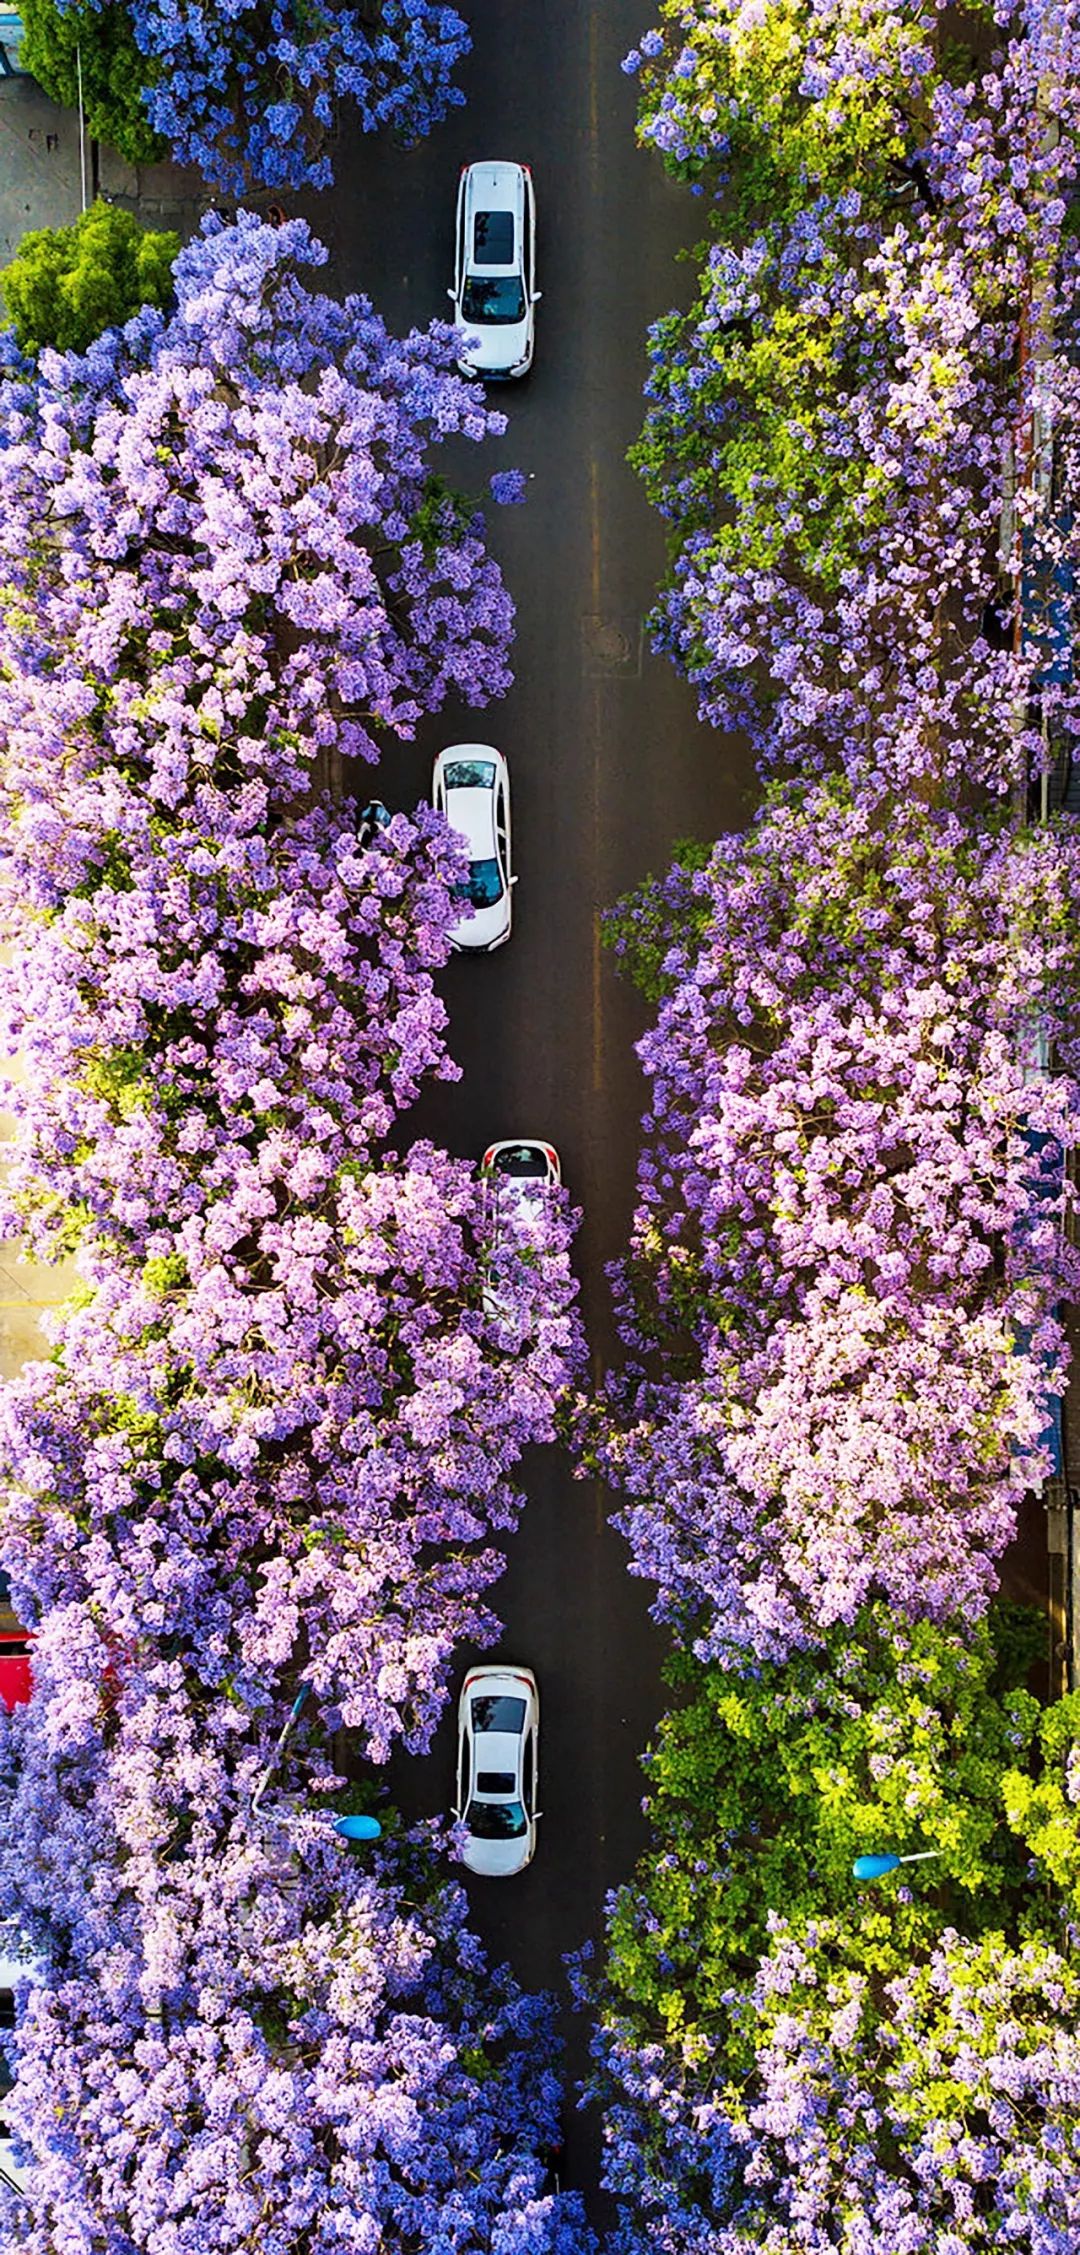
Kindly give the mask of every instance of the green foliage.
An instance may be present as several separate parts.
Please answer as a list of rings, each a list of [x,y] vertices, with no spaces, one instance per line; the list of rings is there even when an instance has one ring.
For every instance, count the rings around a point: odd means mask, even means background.
[[[430,562],[446,544],[468,536],[475,524],[477,508],[475,499],[437,472],[429,472],[425,480],[423,496],[409,523],[407,537],[420,542],[425,558]]]
[[[81,58],[83,99],[88,135],[110,144],[132,164],[160,160],[168,154],[167,144],[147,123],[141,90],[153,82],[153,65],[141,55],[136,45],[128,11],[118,0],[100,7],[83,0],[61,13],[54,0],[20,0],[25,34],[21,61],[50,96],[65,107],[76,108],[79,95],[78,53]]]
[[[14,260],[0,275],[0,288],[21,349],[31,355],[46,346],[82,352],[106,329],[123,324],[145,304],[165,307],[172,295],[172,266],[181,245],[175,232],[154,232],[142,227],[132,214],[98,200],[71,226],[30,232],[23,240]]]
[[[911,159],[928,138],[935,87],[967,62],[968,48],[941,38],[935,9],[902,4],[870,14],[856,4],[838,8],[837,64],[818,91],[807,92],[820,25],[803,0],[770,0],[767,8],[736,8],[732,0],[690,13],[684,0],[662,0],[660,18],[670,26],[670,45],[641,71],[640,139],[651,141],[653,119],[661,119],[676,57],[681,69],[674,83],[679,108],[712,130],[691,138],[687,154],[673,153],[671,139],[660,137],[669,169],[679,178],[711,181],[717,173],[721,120],[727,145],[721,165],[730,179],[717,219],[723,233],[738,233],[763,215],[780,224],[819,195],[832,197],[856,188],[865,208],[883,208],[912,190]],[[992,0],[973,0],[955,13],[957,24],[993,23]],[[845,70],[841,60],[846,45],[851,60]]]
[[[707,902],[694,894],[693,874],[707,866],[713,849],[705,842],[682,838],[672,848],[672,866],[661,881],[647,875],[640,886],[622,898],[603,918],[603,938],[648,1001],[655,1005],[678,984],[677,977],[664,971],[664,961],[675,944],[681,952],[692,952],[706,930],[708,918]]]
[[[1034,1776],[1014,1766],[1002,1778],[1002,1792],[1009,1825],[1028,1842],[1033,1853],[1060,1891],[1073,1916],[1080,1919],[1080,1692],[1073,1692],[1041,1715],[1038,1736],[1039,1761]]]
[[[1010,1627],[1011,1683],[1002,1684],[993,1613],[963,1637],[927,1623],[901,1628],[877,1607],[831,1637],[825,1654],[808,1654],[747,1679],[679,1655],[670,1671],[689,1699],[665,1718],[645,1762],[654,1848],[613,1902],[608,1973],[616,2011],[640,2010],[671,2039],[723,2023],[725,1993],[747,1980],[768,1948],[771,1914],[794,1924],[837,1917],[859,1965],[883,1978],[904,1968],[949,1924],[967,1932],[1018,1931],[1038,1903],[1028,1872],[1027,1844],[1044,1856],[1049,1876],[1080,1869],[1074,1811],[1070,1847],[1061,1830],[1064,1754],[1080,1724],[1080,1700],[1040,1714],[1038,1703],[1015,1678],[1024,1643]],[[908,1867],[876,1888],[858,1889],[851,1878],[854,1857],[868,1850],[912,1851],[939,1849],[938,1860]],[[1056,1762],[1057,1798],[1022,1799],[1025,1781],[1038,1783]]]
[[[654,505],[671,514],[671,496],[677,496],[677,547],[695,532],[707,534],[710,546],[697,552],[698,569],[706,572],[714,559],[767,572],[777,565],[797,532],[801,568],[806,577],[835,594],[855,543],[881,520],[890,489],[881,468],[857,456],[843,457],[825,443],[838,396],[857,393],[865,365],[889,348],[865,312],[857,313],[849,294],[839,302],[827,295],[827,270],[809,305],[773,300],[775,260],[768,260],[754,277],[763,302],[752,321],[736,313],[726,324],[715,315],[715,273],[706,268],[702,293],[687,315],[669,314],[655,329],[650,413],[641,437],[628,454]],[[686,413],[685,359],[695,366],[693,414]]]

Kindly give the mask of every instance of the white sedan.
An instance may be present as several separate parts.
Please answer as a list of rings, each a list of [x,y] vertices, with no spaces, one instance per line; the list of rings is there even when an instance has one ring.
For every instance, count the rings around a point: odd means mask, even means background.
[[[560,1158],[554,1147],[545,1141],[507,1139],[489,1145],[480,1163],[485,1200],[485,1241],[491,1251],[511,1233],[517,1241],[539,1242],[545,1234],[550,1192],[559,1188],[562,1179]]]
[[[560,1158],[552,1144],[540,1140],[502,1140],[487,1147],[479,1166],[484,1198],[482,1230],[485,1260],[483,1299],[485,1314],[499,1321],[505,1342],[522,1338],[513,1296],[500,1275],[505,1265],[495,1257],[505,1250],[543,1246],[547,1238],[551,1193],[558,1189],[562,1179]]]
[[[535,201],[530,169],[521,163],[487,160],[462,168],[457,199],[454,282],[448,293],[454,304],[454,323],[470,335],[457,364],[463,374],[490,381],[524,376],[531,364],[534,346],[535,304],[540,294],[535,285]]]
[[[16,2147],[7,2119],[7,2100],[13,2087],[14,2078],[6,2060],[0,2060],[0,2183],[18,2193],[26,2193],[31,2180],[31,2170],[26,2162],[16,2159]],[[0,1956],[0,2032],[10,2033],[17,2024],[15,1997],[20,1982],[40,1977],[37,1963],[29,1958]]]
[[[512,887],[509,782],[507,763],[497,749],[482,745],[458,745],[443,750],[435,760],[432,793],[434,805],[461,837],[469,855],[468,875],[460,887],[465,911],[449,933],[453,948],[468,952],[491,952],[510,937]]]
[[[506,1665],[473,1668],[466,1677],[459,1700],[459,1734],[455,1814],[467,1831],[463,1859],[469,1869],[486,1876],[509,1876],[525,1868],[535,1852],[537,1834],[539,1702],[536,1678],[529,1668]]]

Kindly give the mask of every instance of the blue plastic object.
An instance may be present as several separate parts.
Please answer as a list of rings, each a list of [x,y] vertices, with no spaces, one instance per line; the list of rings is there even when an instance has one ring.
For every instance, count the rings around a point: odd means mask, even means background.
[[[350,1814],[335,1819],[334,1832],[345,1839],[371,1841],[381,1837],[381,1825],[376,1818],[362,1814]]]
[[[853,1876],[860,1881],[871,1880],[887,1874],[899,1867],[901,1859],[896,1854],[869,1854],[858,1857],[853,1864]]]

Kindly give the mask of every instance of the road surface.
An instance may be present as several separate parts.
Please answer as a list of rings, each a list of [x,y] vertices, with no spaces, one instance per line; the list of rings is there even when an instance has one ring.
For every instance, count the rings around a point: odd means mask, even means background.
[[[624,457],[640,425],[647,322],[688,293],[691,276],[674,255],[692,237],[698,208],[633,141],[635,90],[619,63],[650,17],[643,0],[471,0],[474,52],[460,76],[468,100],[426,144],[407,154],[342,135],[332,196],[311,200],[310,217],[332,249],[331,287],[366,291],[395,329],[446,315],[458,167],[479,156],[529,161],[538,195],[538,341],[531,378],[491,394],[511,419],[505,439],[453,457],[476,486],[511,463],[533,474],[526,506],[491,511],[492,539],[517,605],[516,684],[507,699],[479,714],[448,711],[411,747],[383,759],[378,788],[391,805],[407,804],[428,786],[432,752],[459,737],[496,742],[510,759],[518,884],[512,942],[492,959],[454,962],[443,976],[462,1082],[426,1097],[418,1122],[453,1150],[478,1155],[491,1138],[529,1133],[555,1141],[584,1220],[576,1252],[589,1335],[597,1367],[612,1346],[605,1264],[626,1240],[644,1085],[633,1052],[642,1007],[599,944],[599,913],[627,887],[666,864],[673,841],[746,823],[754,785],[746,751],[698,724],[689,690],[645,646],[643,622],[663,566],[664,535]],[[562,1955],[599,1931],[605,1892],[629,1874],[644,1838],[638,1756],[662,1707],[661,1640],[647,1618],[647,1589],[627,1575],[625,1544],[606,1524],[612,1500],[594,1483],[577,1483],[555,1449],[535,1453],[524,1467],[528,1504],[494,1600],[507,1626],[500,1652],[536,1667],[542,1694],[542,1844],[531,1871],[508,1884],[470,1882],[476,1925],[495,1957],[507,1957],[526,1985],[564,1987]],[[445,1809],[451,1788],[453,1731],[449,1717],[431,1758],[394,1767],[395,1791],[410,1810]],[[596,2179],[594,2133],[568,2121],[568,2181]],[[585,2068],[585,2028],[568,2014],[570,2073]]]

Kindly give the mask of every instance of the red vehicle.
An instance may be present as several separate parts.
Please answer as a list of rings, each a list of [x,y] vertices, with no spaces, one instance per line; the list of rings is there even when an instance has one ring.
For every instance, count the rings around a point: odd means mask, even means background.
[[[10,1587],[7,1575],[0,1570],[0,1700],[9,1712],[16,1706],[29,1700],[32,1688],[30,1653],[31,1638],[12,1610],[10,1600]]]

